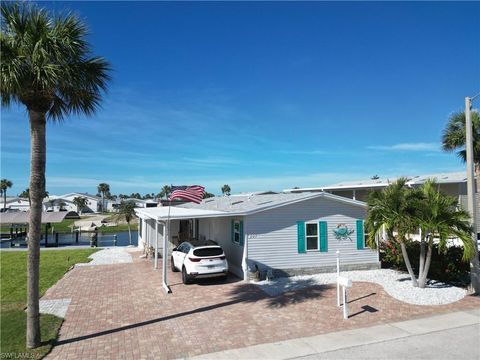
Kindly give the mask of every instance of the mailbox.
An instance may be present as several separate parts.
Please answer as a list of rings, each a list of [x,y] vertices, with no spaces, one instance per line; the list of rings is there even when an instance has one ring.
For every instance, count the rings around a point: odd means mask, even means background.
[[[337,279],[337,283],[341,286],[348,288],[352,287],[352,281],[346,277],[338,276]]]

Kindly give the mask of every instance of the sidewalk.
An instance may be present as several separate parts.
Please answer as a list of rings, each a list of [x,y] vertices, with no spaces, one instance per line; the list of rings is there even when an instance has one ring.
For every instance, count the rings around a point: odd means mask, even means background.
[[[201,355],[193,359],[289,359],[305,357],[307,359],[332,359],[339,358],[343,359],[356,358],[439,358],[437,354],[442,354],[442,349],[438,349],[436,356],[430,351],[426,356],[422,356],[421,342],[431,350],[433,344],[420,338],[427,337],[429,333],[441,343],[441,334],[445,337],[444,345],[448,350],[456,344],[469,353],[464,354],[456,353],[458,359],[467,358],[479,358],[478,335],[480,320],[480,309],[470,310],[450,313],[412,320],[391,323],[364,328],[330,333],[316,336],[271,343]],[[472,346],[466,347],[464,336],[469,333]],[[448,354],[444,353],[440,358],[449,358]],[[383,351],[389,349],[389,356]],[[366,345],[371,345],[369,352]],[[390,346],[384,346],[387,341]]]

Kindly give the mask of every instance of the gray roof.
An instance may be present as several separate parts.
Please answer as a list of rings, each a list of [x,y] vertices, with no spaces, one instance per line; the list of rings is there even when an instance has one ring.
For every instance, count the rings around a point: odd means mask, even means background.
[[[0,224],[24,224],[29,222],[29,218],[30,212],[17,211],[19,212],[8,212],[0,214]],[[57,223],[61,222],[65,219],[80,219],[79,215],[75,212],[71,211],[70,212],[64,211],[59,212],[42,212],[42,223]]]
[[[317,193],[294,193],[258,194],[227,196],[212,197],[203,200],[201,204],[189,203],[182,204],[178,206],[193,209],[201,209],[226,212],[232,214],[247,214],[294,203],[318,197],[324,197],[337,201],[344,202],[363,207],[365,203],[330,194],[323,192]]]
[[[355,181],[347,181],[334,184],[327,186],[314,187],[310,188],[288,189],[284,191],[292,192],[334,190],[368,188],[385,187],[397,180],[400,176],[398,177],[373,179],[367,179]],[[437,183],[441,184],[452,183],[459,183],[466,182],[466,172],[456,172],[454,173],[442,173],[422,175],[405,176],[408,180],[407,185],[416,185],[423,184],[428,179],[435,179]]]

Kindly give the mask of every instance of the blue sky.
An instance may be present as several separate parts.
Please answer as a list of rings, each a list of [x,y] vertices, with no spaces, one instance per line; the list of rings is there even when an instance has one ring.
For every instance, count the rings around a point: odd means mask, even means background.
[[[456,156],[440,152],[440,138],[449,114],[462,108],[465,97],[480,92],[480,39],[477,34],[480,3],[303,2],[186,3],[144,2],[41,3],[54,11],[73,10],[88,23],[95,54],[105,56],[113,66],[113,80],[101,110],[92,118],[70,117],[61,123],[49,123],[47,131],[47,189],[52,195],[73,191],[95,192],[99,182],[109,182],[113,193],[158,192],[163,184],[202,184],[211,192],[218,194],[223,183],[229,184],[234,192],[326,185],[340,181],[368,178],[375,174],[386,176],[461,171],[463,166]],[[11,179],[15,184],[9,193],[14,194],[28,187],[29,149],[28,119],[22,107],[2,108],[1,135],[1,177]]]

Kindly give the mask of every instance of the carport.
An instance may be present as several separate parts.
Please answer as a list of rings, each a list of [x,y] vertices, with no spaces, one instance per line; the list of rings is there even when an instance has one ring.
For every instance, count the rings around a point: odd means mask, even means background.
[[[66,219],[79,219],[80,217],[77,212],[71,211],[62,211],[60,212],[42,212],[41,223],[45,225],[45,236],[46,246],[48,246],[48,231],[52,223],[59,223]],[[29,211],[18,211],[14,212],[10,212],[2,213],[0,217],[0,224],[3,225],[9,224],[10,225],[16,225],[23,224],[27,225],[29,223],[30,213]],[[11,227],[10,236],[13,237],[13,230]],[[26,236],[26,229],[25,234]]]
[[[139,247],[142,243],[147,247],[152,247],[155,249],[154,268],[158,268],[158,254],[160,243],[162,243],[162,285],[169,294],[171,291],[168,285],[167,272],[167,263],[169,246],[173,245],[172,233],[171,228],[172,222],[186,220],[213,219],[231,217],[232,213],[224,211],[193,208],[188,208],[172,206],[173,207],[139,208],[135,209],[137,216],[141,219],[139,230]],[[242,251],[242,264],[246,258],[246,245]]]

